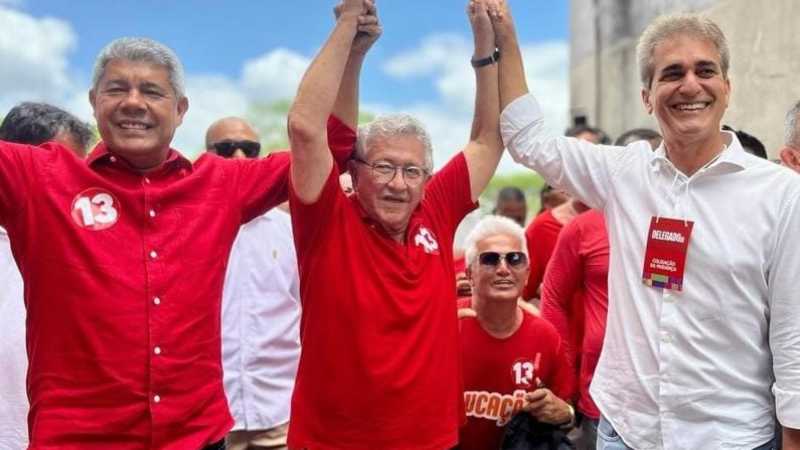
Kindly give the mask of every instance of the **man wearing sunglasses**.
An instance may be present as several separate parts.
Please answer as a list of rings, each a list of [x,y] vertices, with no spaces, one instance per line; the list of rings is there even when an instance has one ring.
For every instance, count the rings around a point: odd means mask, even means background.
[[[259,156],[261,148],[258,135],[251,125],[244,119],[237,117],[227,117],[214,122],[208,129],[206,135],[206,150],[210,153],[216,154],[224,158],[244,159],[246,158],[253,159]]]
[[[333,104],[339,84],[353,76],[344,67],[362,21],[356,17],[375,8],[372,0],[346,0],[337,25],[304,76],[288,119],[293,161],[290,190],[290,202],[301,281],[303,347],[293,399],[289,444],[293,448],[322,448],[441,449],[454,447],[463,415],[463,394],[459,380],[458,335],[453,264],[453,238],[457,224],[472,209],[498,164],[502,151],[498,135],[499,108],[495,43],[487,12],[479,1],[468,10],[475,38],[473,61],[477,83],[475,118],[469,144],[437,173],[433,174],[431,139],[419,121],[407,115],[386,116],[360,128],[355,157],[350,166],[355,193],[348,199],[338,186],[339,173],[328,153],[324,130],[325,118]]]
[[[465,239],[466,272],[472,286],[472,299],[459,302],[461,353],[463,365],[464,397],[468,422],[460,429],[459,450],[480,450],[500,448],[505,426],[517,412],[526,412],[552,434],[573,424],[575,410],[564,400],[571,398],[574,391],[573,376],[567,362],[564,346],[555,328],[547,321],[523,309],[519,304],[526,304],[520,300],[529,270],[527,249],[524,229],[509,218],[497,216],[487,216],[480,221]]]
[[[235,423],[226,440],[228,450],[262,449],[285,450],[289,416],[289,405],[300,352],[299,331],[300,308],[297,263],[292,235],[290,218],[285,208],[277,207],[241,226],[230,254],[223,292],[222,307],[222,346],[223,380],[230,411]],[[238,117],[228,117],[216,121],[206,131],[206,151],[228,159],[258,159],[260,148],[259,135],[247,121]]]

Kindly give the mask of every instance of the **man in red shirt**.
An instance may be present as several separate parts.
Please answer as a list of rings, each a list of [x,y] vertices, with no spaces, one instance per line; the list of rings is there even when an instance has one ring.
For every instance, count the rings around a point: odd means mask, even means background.
[[[461,353],[463,364],[464,389],[467,423],[460,431],[459,448],[463,450],[483,450],[500,448],[505,425],[518,411],[527,411],[537,422],[569,428],[574,418],[574,409],[563,399],[570,399],[574,391],[573,375],[565,357],[563,342],[552,324],[520,308],[517,303],[528,272],[527,254],[523,229],[508,218],[496,216],[487,216],[481,220],[465,240],[467,271],[473,287],[471,307],[475,312],[473,318],[459,310],[460,321]]]
[[[204,154],[194,165],[169,145],[188,107],[180,62],[170,49],[147,38],[122,38],[111,43],[99,54],[89,96],[102,140],[84,162],[60,144],[46,144],[47,151],[0,141],[0,226],[6,227],[25,286],[29,367],[27,386],[31,406],[28,421],[31,449],[180,449],[219,448],[232,423],[223,389],[220,356],[220,307],[223,279],[230,248],[240,225],[286,199],[290,158],[287,153],[258,160],[235,161]],[[347,123],[330,118],[331,148],[347,158],[355,135]],[[339,104],[329,110],[353,124],[349,109]],[[342,83],[342,97],[354,101],[356,84]]]
[[[361,38],[357,17],[375,9],[372,0],[347,0],[330,37],[305,74],[287,121],[293,156],[290,201],[301,283],[302,315],[301,328],[302,350],[291,410],[289,448],[332,449],[441,449],[454,447],[463,415],[453,263],[453,238],[458,223],[470,211],[495,170],[502,152],[498,134],[499,106],[494,35],[485,6],[474,4],[469,13],[475,37],[474,64],[477,83],[476,109],[472,135],[465,149],[433,176],[431,141],[420,123],[406,114],[383,117],[361,128],[355,157],[350,166],[355,193],[348,199],[338,186],[339,172],[330,157],[324,131],[325,117],[333,106],[339,84],[353,76],[345,66],[348,54]]]
[[[596,431],[600,413],[589,394],[589,386],[602,349],[608,306],[607,280],[608,272],[609,244],[602,213],[597,210],[589,210],[579,215],[563,229],[560,234],[542,285],[542,317],[554,325],[565,344],[565,349],[569,360],[575,363],[578,398],[577,408],[584,418],[580,425],[582,433],[577,442],[579,449],[595,449]],[[576,322],[573,299],[580,293],[582,311],[578,313],[582,327],[580,333],[583,337],[579,343],[569,339],[577,333],[573,328]]]

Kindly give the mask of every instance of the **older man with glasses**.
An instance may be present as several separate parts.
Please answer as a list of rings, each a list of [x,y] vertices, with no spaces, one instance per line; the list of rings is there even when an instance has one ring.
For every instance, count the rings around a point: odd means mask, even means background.
[[[339,84],[353,76],[345,67],[352,45],[356,45],[365,12],[375,11],[372,0],[345,0],[336,27],[305,74],[288,121],[293,160],[290,190],[290,203],[299,263],[303,312],[301,332],[303,347],[293,400],[289,444],[293,448],[323,448],[440,449],[454,447],[464,412],[459,372],[458,334],[453,264],[453,238],[458,223],[470,211],[495,170],[502,153],[498,130],[499,108],[495,43],[489,17],[483,4],[473,3],[468,10],[475,38],[473,61],[477,82],[476,110],[470,142],[447,165],[434,175],[430,138],[422,125],[407,114],[380,118],[360,129],[355,158],[350,165],[355,193],[349,198],[342,193],[324,134],[325,118],[334,103]]]
[[[465,239],[466,272],[472,286],[472,299],[459,300],[461,354],[463,365],[464,397],[467,421],[460,431],[460,450],[480,450],[501,448],[505,428],[514,415],[521,412],[528,416],[544,441],[564,442],[563,431],[574,425],[575,409],[567,402],[574,393],[573,376],[566,358],[564,344],[553,325],[526,310],[527,304],[520,298],[530,270],[524,229],[509,218],[497,216],[487,216],[481,220]]]

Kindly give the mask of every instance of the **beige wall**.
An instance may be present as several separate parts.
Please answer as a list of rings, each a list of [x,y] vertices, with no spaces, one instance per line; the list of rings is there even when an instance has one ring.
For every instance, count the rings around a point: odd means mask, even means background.
[[[687,0],[675,2],[658,1],[642,2],[627,0],[572,0],[570,106],[572,115],[585,114],[591,123],[598,125],[615,137],[627,129],[642,126],[655,127],[655,121],[645,113],[641,102],[639,77],[635,57],[636,39],[648,22],[660,13],[687,10],[703,11],[719,24],[727,36],[731,53],[731,70],[732,96],[730,105],[723,122],[752,134],[762,140],[773,158],[782,144],[784,114],[800,97],[800,4],[799,0],[771,0],[767,2],[755,2],[751,0]]]

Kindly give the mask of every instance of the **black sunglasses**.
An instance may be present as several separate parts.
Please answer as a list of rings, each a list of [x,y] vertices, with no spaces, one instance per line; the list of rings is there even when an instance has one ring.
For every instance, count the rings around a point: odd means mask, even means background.
[[[527,262],[527,256],[522,252],[510,252],[503,254],[496,252],[483,252],[478,257],[480,265],[495,267],[499,265],[501,260],[505,260],[508,266],[511,267],[516,268],[524,266]]]
[[[261,145],[259,142],[248,140],[235,141],[231,140],[224,140],[212,144],[212,146],[218,155],[225,158],[231,158],[238,148],[244,153],[247,158],[255,158],[260,154]]]

